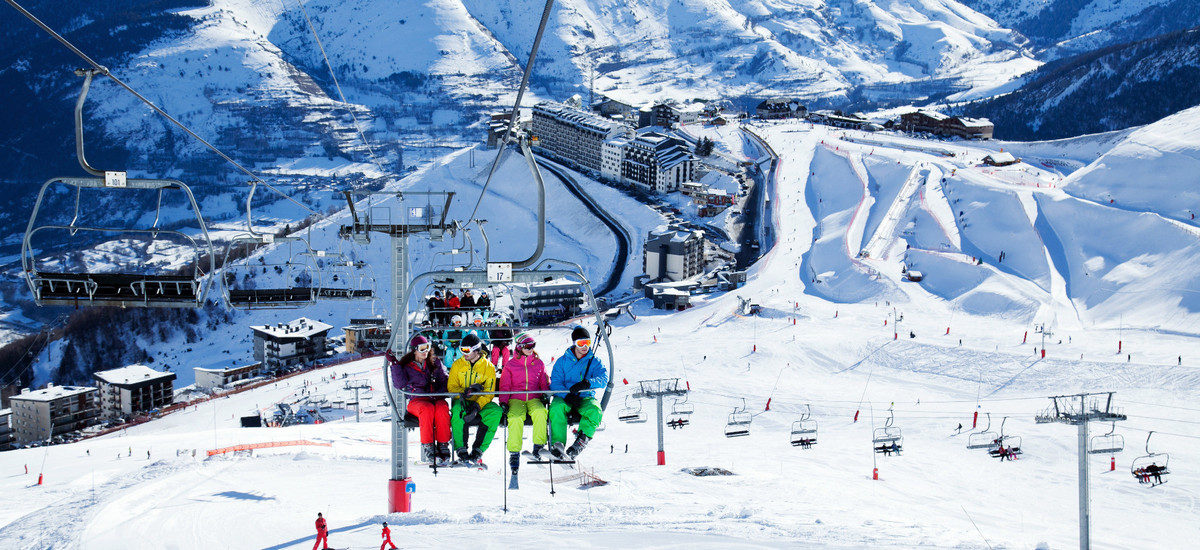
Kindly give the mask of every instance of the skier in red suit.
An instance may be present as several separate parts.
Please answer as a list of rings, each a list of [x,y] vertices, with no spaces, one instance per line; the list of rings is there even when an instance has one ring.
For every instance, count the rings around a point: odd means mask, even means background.
[[[391,532],[386,522],[383,522],[382,527],[382,533],[383,541],[381,545],[380,550],[385,550],[385,547],[390,546],[391,549],[395,550],[398,547],[391,541]]]
[[[327,539],[328,535],[327,524],[321,513],[318,513],[318,517],[315,522],[315,526],[317,531],[317,537],[312,550],[317,550],[318,546],[319,545],[323,544],[322,549],[327,550],[329,548]]]

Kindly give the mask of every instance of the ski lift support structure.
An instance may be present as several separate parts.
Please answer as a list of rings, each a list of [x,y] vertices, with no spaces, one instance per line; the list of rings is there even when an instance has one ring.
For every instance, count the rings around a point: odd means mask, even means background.
[[[77,159],[82,168],[94,177],[67,177],[53,178],[45,182],[40,190],[23,239],[21,257],[23,274],[37,305],[148,307],[200,307],[203,303],[212,279],[208,276],[215,272],[215,252],[198,204],[189,187],[179,180],[128,178],[125,171],[98,170],[89,164],[84,151],[82,111],[93,77],[108,72],[97,69],[77,69],[74,74],[85,78],[74,111]],[[116,234],[140,234],[156,242],[161,235],[169,236],[179,243],[189,245],[195,259],[191,263],[190,274],[168,272],[147,273],[144,264],[140,273],[119,272],[115,273],[71,272],[42,269],[35,255],[34,236],[43,231],[60,231],[74,237],[79,231]],[[157,204],[153,223],[148,227],[98,227],[82,223],[80,213],[84,189],[125,193],[132,191],[157,191]],[[200,241],[181,231],[161,228],[163,196],[167,191],[181,191],[187,199],[189,212],[194,213]],[[39,225],[38,218],[49,190],[59,186],[74,187],[75,200],[73,217],[66,225],[54,224]],[[206,256],[208,270],[203,269]]]
[[[1037,423],[1057,422],[1077,426],[1078,430],[1079,513],[1079,549],[1090,550],[1090,524],[1088,444],[1089,444],[1088,425],[1091,421],[1113,422],[1126,420],[1127,416],[1112,404],[1114,392],[1099,392],[1050,397],[1052,405],[1034,417]]]
[[[679,378],[665,378],[663,379],[643,380],[638,382],[638,391],[631,396],[637,399],[647,399],[652,398],[656,400],[658,445],[657,458],[657,464],[661,466],[666,465],[665,454],[663,406],[663,397],[687,396],[689,392],[686,388],[680,388]]]

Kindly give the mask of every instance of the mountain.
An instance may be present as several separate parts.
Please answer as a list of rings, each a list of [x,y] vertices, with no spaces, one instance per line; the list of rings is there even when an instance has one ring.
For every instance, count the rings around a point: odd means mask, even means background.
[[[1200,18],[1200,3],[1196,0],[1146,0],[1135,2],[1112,0],[961,0],[962,4],[991,17],[1001,25],[1019,32],[1030,40],[1030,47],[1037,51],[1039,59],[1050,61],[1112,46],[1141,40],[1193,27]]]
[[[963,106],[962,112],[970,116],[989,118],[995,125],[995,138],[1011,140],[1046,140],[1114,130],[1151,123],[1180,111],[1200,104],[1200,90],[1194,84],[1200,81],[1200,26],[1129,44],[1113,46],[1046,64],[1025,77],[1026,84],[1014,92]]]

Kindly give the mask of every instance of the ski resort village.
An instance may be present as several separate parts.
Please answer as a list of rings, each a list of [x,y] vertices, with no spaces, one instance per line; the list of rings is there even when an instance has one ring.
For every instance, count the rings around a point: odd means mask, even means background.
[[[909,1],[887,6],[812,2],[648,1],[625,7],[603,2],[261,3],[238,0],[136,2],[145,20],[99,6],[69,17],[8,0],[13,57],[0,71],[61,121],[12,124],[13,193],[0,208],[7,230],[0,243],[0,545],[23,549],[706,548],[1187,549],[1200,541],[1200,190],[1200,107],[1192,103],[1119,128],[1024,140],[1019,132],[1071,127],[1046,107],[1036,119],[1014,123],[1002,101],[1034,97],[1029,88],[1126,46],[1112,35],[1162,17],[1070,5],[1078,34],[1055,41],[1005,10],[1051,17],[1031,2]],[[1150,2],[1187,15],[1193,3]]]

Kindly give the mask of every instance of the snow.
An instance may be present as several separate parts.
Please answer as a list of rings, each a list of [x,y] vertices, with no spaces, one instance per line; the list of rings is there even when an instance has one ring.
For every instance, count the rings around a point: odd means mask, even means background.
[[[1200,449],[1194,404],[1199,395],[1195,224],[1170,209],[1135,209],[1095,198],[1098,186],[1119,197],[1138,196],[1137,189],[1189,185],[1179,169],[1145,170],[1146,161],[1192,156],[1188,128],[1200,113],[1190,111],[1122,137],[1091,140],[1106,170],[1078,170],[1085,155],[1060,142],[1020,144],[1022,158],[1077,158],[1048,169],[994,170],[979,163],[997,144],[960,142],[929,144],[884,132],[869,135],[800,123],[766,124],[754,128],[782,158],[771,190],[775,243],[738,291],[693,297],[694,308],[674,313],[653,310],[643,298],[613,324],[616,388],[601,430],[579,461],[610,484],[581,491],[557,469],[553,496],[544,467],[522,466],[520,490],[505,492],[503,441],[497,438],[485,456],[489,471],[409,469],[417,488],[411,514],[386,514],[390,430],[379,409],[356,424],[352,413],[322,425],[239,429],[237,417],[297,398],[300,388],[345,401],[345,380],[365,380],[377,386],[362,400],[379,403],[382,358],[331,367],[190,408],[126,430],[77,443],[0,453],[0,540],[18,548],[309,548],[317,511],[329,518],[334,547],[373,547],[383,520],[404,548],[459,545],[608,547],[1074,548],[1078,534],[1075,427],[1033,421],[1055,395],[1108,390],[1129,419],[1114,426],[1127,442],[1110,473],[1108,455],[1089,456],[1093,543],[1106,548],[1187,548],[1200,534],[1192,503],[1200,496],[1195,465]],[[594,285],[620,260],[637,273],[641,255],[620,259],[604,229],[549,176],[547,256],[581,263]],[[501,167],[484,202],[492,258],[525,257],[532,247],[529,176],[520,157],[511,156]],[[688,427],[664,430],[667,466],[657,466],[654,403],[643,402],[652,422],[626,425],[615,418],[639,379],[685,379],[695,411]],[[397,183],[404,190],[458,190],[451,218],[468,216],[490,164],[466,149]],[[262,311],[237,315],[238,332],[208,333],[184,363],[195,367],[244,359],[249,349],[247,325],[286,320]],[[643,235],[664,221],[647,206],[585,179],[583,185],[628,225],[630,235]],[[1005,463],[965,446],[974,412],[994,430],[1022,437],[1023,456]],[[858,258],[859,248],[881,229],[904,180],[914,173],[923,178],[879,256]],[[1171,455],[1169,483],[1150,489],[1126,472],[1146,449]],[[758,156],[737,131],[693,125],[688,132],[718,140],[717,150],[734,158]],[[463,240],[432,243],[410,240],[414,273],[450,261],[442,253]],[[229,445],[304,439],[332,446],[285,447],[207,458],[205,451]],[[900,457],[872,453],[871,434],[890,419],[905,437]],[[808,408],[819,425],[818,443],[807,450],[790,445],[790,427]],[[320,304],[302,314],[334,325],[370,307]],[[731,412],[743,406],[755,416],[748,437],[726,438],[722,433]],[[371,264],[385,289],[387,242],[354,250]],[[542,356],[560,355],[567,345],[564,334],[537,334]],[[312,242],[330,246],[342,217],[313,226]],[[694,477],[682,469],[720,466],[735,476]],[[763,306],[758,316],[739,315],[739,296]],[[901,266],[920,267],[921,283],[901,280]],[[633,297],[627,281],[617,293]]]

